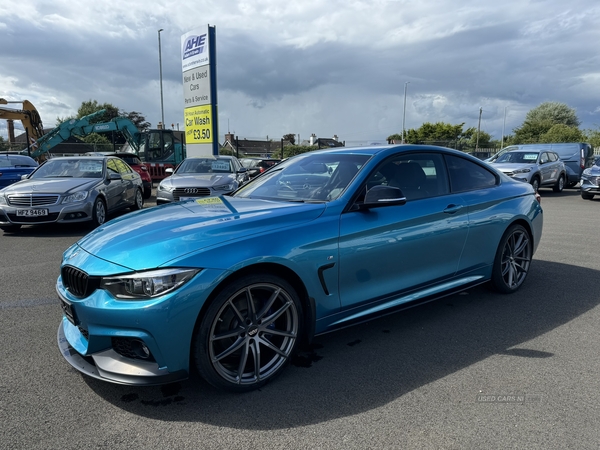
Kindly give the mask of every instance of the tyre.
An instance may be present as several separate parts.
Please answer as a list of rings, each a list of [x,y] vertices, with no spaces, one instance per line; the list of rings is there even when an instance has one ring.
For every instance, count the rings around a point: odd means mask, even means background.
[[[539,178],[535,177],[531,180],[531,184],[534,189],[534,192],[538,192],[539,186],[540,183]]]
[[[553,187],[553,191],[556,192],[562,192],[565,186],[565,179],[564,175],[560,175],[559,178],[556,183]]]
[[[102,197],[96,198],[92,212],[92,223],[93,227],[97,227],[105,223],[107,215],[106,207]]]
[[[1,229],[5,232],[17,232],[21,227],[21,225],[19,224],[12,224],[14,225],[10,225],[0,226],[0,230]]]
[[[137,189],[136,192],[134,202],[130,209],[133,211],[139,210],[143,208],[144,201],[143,200],[143,195],[141,189]]]
[[[252,274],[241,277],[223,289],[211,303],[196,328],[192,345],[192,356],[196,367],[200,375],[213,386],[235,392],[245,392],[259,388],[280,374],[289,361],[299,343],[303,324],[302,308],[298,295],[290,284],[276,276],[268,274]]]
[[[588,200],[592,200],[594,198],[594,194],[591,194],[587,192],[581,191],[581,195],[582,199]]]
[[[143,198],[146,199],[150,198],[152,194],[152,188],[146,188],[148,187],[144,188],[144,193]]]
[[[507,229],[502,238],[498,247],[493,266],[491,281],[492,286],[496,291],[507,294],[516,292],[526,279],[530,266],[533,254],[533,248],[531,238],[527,230],[522,225],[514,224]]]

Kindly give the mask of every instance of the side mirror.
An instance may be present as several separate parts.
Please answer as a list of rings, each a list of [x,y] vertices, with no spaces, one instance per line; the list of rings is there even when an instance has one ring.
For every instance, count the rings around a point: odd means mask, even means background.
[[[109,175],[109,180],[121,180],[122,178],[122,177],[120,173],[110,172]]]
[[[406,198],[400,189],[392,186],[377,185],[367,191],[363,205],[364,208],[372,208],[393,205],[402,205],[406,203]]]
[[[170,174],[172,174],[174,172],[173,168],[169,168],[171,167],[165,169],[165,173]]]
[[[236,172],[241,174],[243,173],[245,173],[249,170],[247,168],[243,167],[241,168]]]

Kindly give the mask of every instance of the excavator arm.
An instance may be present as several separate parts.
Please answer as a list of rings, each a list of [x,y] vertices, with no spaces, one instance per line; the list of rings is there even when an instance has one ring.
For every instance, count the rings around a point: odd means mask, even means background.
[[[0,105],[6,105],[10,103],[18,103],[22,105],[22,109],[15,109],[0,107],[0,119],[7,120],[17,120],[21,121],[30,141],[27,145],[30,145],[44,135],[43,126],[40,116],[35,107],[28,100],[18,101],[8,101],[0,97]]]
[[[141,134],[133,122],[126,118],[122,117],[117,117],[108,122],[92,124],[91,120],[103,114],[106,110],[101,110],[79,119],[72,119],[62,123],[39,139],[37,141],[38,148],[30,155],[34,158],[38,158],[49,151],[54,147],[70,138],[72,136],[78,136],[83,137],[93,133],[103,133],[111,131],[117,131],[121,132],[129,144],[136,152],[139,150]]]

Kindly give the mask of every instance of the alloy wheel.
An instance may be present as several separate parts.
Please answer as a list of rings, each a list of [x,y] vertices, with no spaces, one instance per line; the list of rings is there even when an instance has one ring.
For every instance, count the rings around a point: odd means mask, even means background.
[[[217,374],[226,382],[237,385],[257,385],[275,375],[287,361],[293,350],[298,337],[299,325],[298,311],[290,294],[280,286],[270,283],[256,283],[240,289],[227,299],[214,317],[208,337],[209,355],[210,361]]]

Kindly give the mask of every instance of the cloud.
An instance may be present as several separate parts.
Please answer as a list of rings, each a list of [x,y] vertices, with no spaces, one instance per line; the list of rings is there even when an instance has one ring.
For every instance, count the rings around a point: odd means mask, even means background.
[[[83,3],[66,0],[50,2],[23,0],[18,5],[0,5],[0,41],[4,42],[0,60],[0,97],[31,101],[39,110],[45,125],[53,125],[57,118],[74,114],[82,101],[109,102],[126,111],[140,111],[155,126],[160,120],[158,33],[160,28],[165,117],[168,124],[183,127],[183,101],[180,38],[187,31],[210,24],[216,26],[219,117],[221,137],[230,124],[240,137],[280,136],[286,133],[327,137],[337,134],[341,140],[355,143],[379,141],[402,130],[404,85],[407,81],[406,127],[439,121],[476,127],[482,107],[482,129],[499,139],[504,126],[507,133],[521,124],[527,111],[545,101],[559,101],[575,108],[586,129],[600,123],[600,62],[596,46],[600,39],[600,6],[593,0],[526,2],[510,0],[499,5],[470,0],[458,4],[445,0],[414,2],[402,0],[309,0],[297,3],[280,0],[199,0],[191,10],[178,2],[141,1]]]

